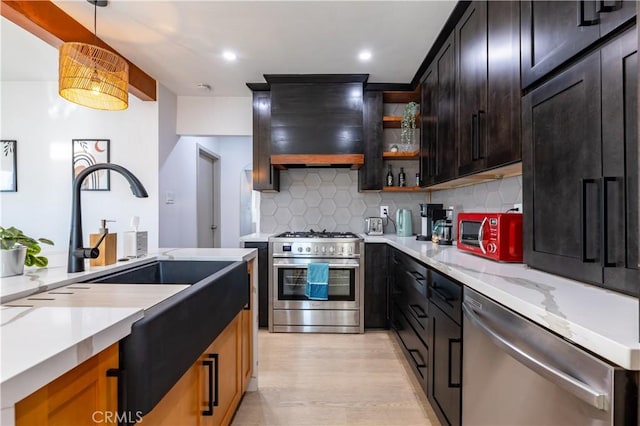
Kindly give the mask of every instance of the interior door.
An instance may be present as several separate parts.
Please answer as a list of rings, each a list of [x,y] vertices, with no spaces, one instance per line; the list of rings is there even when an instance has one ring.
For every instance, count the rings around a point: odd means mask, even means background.
[[[198,153],[197,172],[197,244],[199,248],[205,248],[220,247],[220,240],[219,219],[217,214],[217,187],[219,184],[218,174],[216,168],[217,158],[203,149],[199,149]]]

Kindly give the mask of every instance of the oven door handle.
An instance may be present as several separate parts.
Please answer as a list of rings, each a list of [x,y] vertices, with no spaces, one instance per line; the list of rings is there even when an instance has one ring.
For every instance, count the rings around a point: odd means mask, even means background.
[[[300,269],[306,269],[308,266],[308,264],[293,264],[277,263],[273,263],[273,268]],[[343,264],[335,264],[329,263],[329,268],[353,269],[357,269],[361,266],[355,263]]]

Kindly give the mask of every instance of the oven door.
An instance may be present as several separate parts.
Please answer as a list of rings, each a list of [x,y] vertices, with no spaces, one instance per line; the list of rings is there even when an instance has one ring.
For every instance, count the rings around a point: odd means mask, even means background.
[[[358,259],[281,258],[273,259],[273,280],[272,285],[273,309],[358,309],[360,297],[359,291],[360,269]],[[307,265],[314,262],[329,262],[328,300],[310,300],[304,295],[307,278]]]

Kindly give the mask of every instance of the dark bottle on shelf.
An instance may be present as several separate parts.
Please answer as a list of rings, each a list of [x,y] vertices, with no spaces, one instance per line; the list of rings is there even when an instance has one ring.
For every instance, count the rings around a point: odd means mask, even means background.
[[[399,186],[401,187],[405,187],[406,185],[406,178],[403,167],[400,168],[399,179]]]
[[[386,178],[386,186],[393,186],[393,179],[394,181],[391,165],[389,165],[388,168],[388,172]]]

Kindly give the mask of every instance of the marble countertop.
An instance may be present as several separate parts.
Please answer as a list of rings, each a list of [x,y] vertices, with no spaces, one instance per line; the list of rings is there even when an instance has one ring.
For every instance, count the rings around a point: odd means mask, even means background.
[[[87,262],[86,271],[77,273],[66,273],[66,264],[55,264],[56,256],[47,268],[27,270],[24,275],[2,279],[1,288],[2,299],[0,336],[1,340],[1,356],[0,379],[2,410],[0,424],[9,425],[14,423],[14,403],[131,333],[131,325],[144,316],[144,310],[188,287],[184,285],[166,285],[82,284],[83,290],[73,290],[74,294],[60,290],[52,292],[53,301],[28,300],[23,298],[63,287],[79,287],[70,284],[88,280],[138,265],[164,259],[187,260],[240,261],[256,258],[257,249],[162,249],[150,256],[103,267],[90,267]]]
[[[244,235],[240,237],[240,243],[249,242],[268,242],[269,237],[270,237],[275,234],[271,233],[254,233],[250,234]]]
[[[256,249],[230,248],[163,248],[145,257],[124,261],[120,261],[108,266],[95,267],[89,266],[89,260],[85,264],[85,272],[68,273],[66,266],[66,253],[51,256],[48,268],[28,268],[23,275],[2,278],[0,288],[0,303],[4,303],[33,294],[54,289],[66,285],[99,277],[109,273],[125,270],[134,266],[165,259],[178,260],[197,260],[236,261],[248,260],[256,257]]]
[[[614,364],[630,370],[640,370],[639,315],[639,299],[530,268],[523,264],[499,263],[460,251],[454,246],[441,246],[428,242],[415,241],[415,237],[398,237],[394,235],[372,236],[362,235],[366,243],[386,243],[398,249],[526,317],[536,323],[589,350]]]

